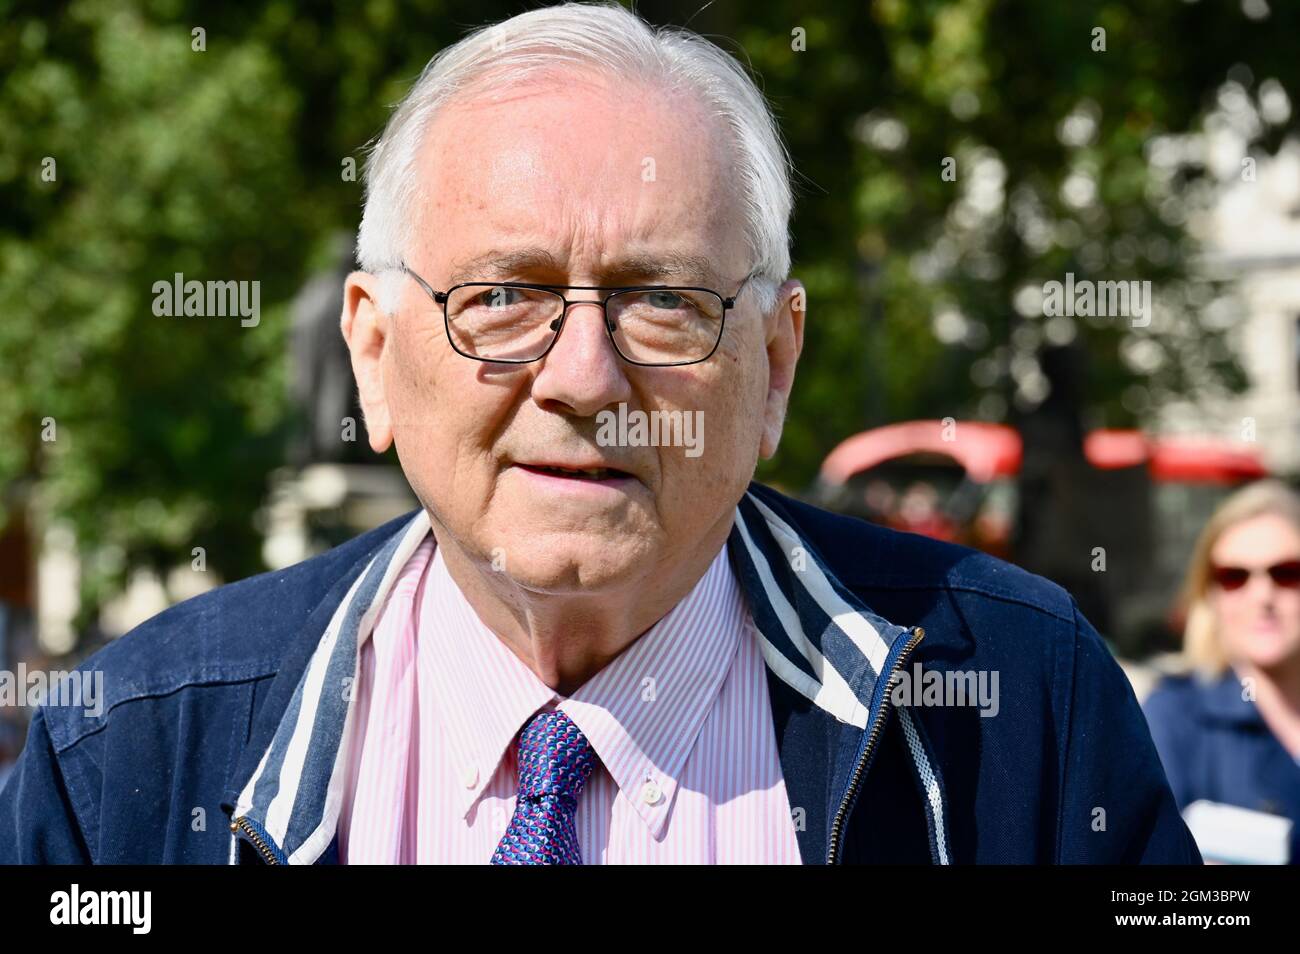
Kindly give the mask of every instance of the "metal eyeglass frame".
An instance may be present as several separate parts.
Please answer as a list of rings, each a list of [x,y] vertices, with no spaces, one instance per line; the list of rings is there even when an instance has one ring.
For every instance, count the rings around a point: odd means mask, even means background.
[[[734,295],[726,298],[713,289],[697,286],[675,285],[593,286],[552,285],[509,281],[493,282],[461,282],[444,291],[435,290],[425,280],[406,265],[402,264],[397,267],[412,277],[433,300],[442,306],[445,332],[450,345],[458,354],[471,359],[489,363],[512,364],[526,364],[541,360],[552,350],[563,329],[571,305],[578,304],[597,304],[601,306],[606,329],[615,350],[621,359],[631,364],[644,367],[676,367],[697,364],[707,360],[715,353],[722,339],[727,311],[733,308],[747,283],[759,273],[754,270],[742,280]],[[722,305],[717,338],[709,352],[701,358],[684,361],[662,363],[637,361],[627,357],[619,347],[614,335],[614,323],[610,320],[607,305],[609,299],[619,293],[656,290],[674,290],[707,292],[718,297]],[[542,353],[532,358],[487,358],[465,353],[457,345],[451,332],[447,306],[450,294],[460,287],[476,286],[530,289],[557,293],[563,303],[562,311],[555,324],[550,342]],[[569,290],[586,290],[609,291],[609,295],[596,301],[580,300],[571,301],[560,292]]]

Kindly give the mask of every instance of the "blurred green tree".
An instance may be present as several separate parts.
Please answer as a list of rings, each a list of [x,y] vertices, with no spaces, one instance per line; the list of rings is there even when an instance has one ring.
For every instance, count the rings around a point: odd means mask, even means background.
[[[1138,426],[1165,400],[1188,395],[1210,401],[1247,383],[1225,337],[1233,304],[1231,292],[1190,267],[1199,250],[1186,228],[1191,215],[1211,202],[1218,183],[1201,150],[1171,162],[1168,137],[1204,134],[1209,115],[1227,101],[1237,112],[1212,118],[1233,125],[1244,152],[1271,155],[1296,128],[1295,111],[1260,108],[1262,92],[1283,90],[1292,103],[1300,83],[1287,40],[1300,24],[1296,5],[1136,2],[1035,3],[1030,0],[878,0],[872,3],[772,3],[730,11],[715,28],[740,40],[779,111],[805,186],[796,214],[796,263],[811,292],[806,352],[782,455],[764,473],[801,487],[836,440],[869,426],[921,416],[1003,420],[1034,408],[1044,397],[1040,354],[1046,346],[1074,343],[1090,359],[1082,413],[1089,426]],[[1124,328],[1115,320],[1046,322],[1031,291],[1068,273],[1096,280],[1149,279],[1169,313],[1143,329]],[[804,51],[791,51],[794,29],[803,31]]]

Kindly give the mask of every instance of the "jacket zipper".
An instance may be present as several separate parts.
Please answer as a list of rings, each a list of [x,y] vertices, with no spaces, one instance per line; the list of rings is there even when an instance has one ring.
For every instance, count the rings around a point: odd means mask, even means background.
[[[235,834],[242,832],[260,852],[268,864],[278,864],[273,854],[262,839],[249,825],[243,815],[231,821],[230,831]]]
[[[872,755],[874,747],[891,708],[888,697],[889,690],[887,688],[884,704],[869,737],[862,756],[859,760],[850,781],[850,785],[833,821],[828,844],[827,865],[836,864],[836,855],[838,851],[842,827],[849,808],[856,795],[858,786]],[[892,678],[906,663],[908,657],[925,635],[924,629],[916,626],[888,675],[886,685],[892,682]]]

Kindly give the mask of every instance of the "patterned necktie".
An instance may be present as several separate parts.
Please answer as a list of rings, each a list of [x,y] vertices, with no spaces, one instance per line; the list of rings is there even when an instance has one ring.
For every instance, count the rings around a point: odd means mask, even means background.
[[[595,765],[596,757],[588,740],[565,713],[554,710],[539,713],[531,718],[520,734],[518,749],[518,794],[513,816],[491,859],[493,865],[553,865],[582,863],[575,823],[577,801]]]

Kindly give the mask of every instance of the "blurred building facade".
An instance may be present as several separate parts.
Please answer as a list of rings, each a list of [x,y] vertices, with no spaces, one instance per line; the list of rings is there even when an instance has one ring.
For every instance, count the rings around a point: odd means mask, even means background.
[[[1166,407],[1160,418],[1160,429],[1175,432],[1212,432],[1226,438],[1255,444],[1272,472],[1285,476],[1300,475],[1300,143],[1292,140],[1272,159],[1262,160],[1252,167],[1253,178],[1235,181],[1223,189],[1209,213],[1189,225],[1207,250],[1200,266],[1207,277],[1234,282],[1241,309],[1224,317],[1232,323],[1230,341],[1251,382],[1241,395],[1208,405],[1182,401]]]

